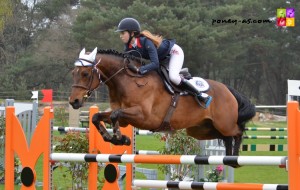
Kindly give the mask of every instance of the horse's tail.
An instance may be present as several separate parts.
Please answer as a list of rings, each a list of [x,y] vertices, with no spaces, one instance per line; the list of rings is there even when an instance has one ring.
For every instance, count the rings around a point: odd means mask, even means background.
[[[242,130],[244,131],[245,124],[255,116],[256,112],[255,105],[253,105],[247,97],[240,93],[236,90],[231,87],[227,86],[230,91],[235,97],[238,103],[238,122],[237,122],[239,126],[243,128]]]

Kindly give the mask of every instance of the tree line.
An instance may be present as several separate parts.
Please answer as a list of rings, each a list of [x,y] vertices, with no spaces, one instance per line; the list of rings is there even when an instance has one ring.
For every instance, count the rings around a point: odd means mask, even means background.
[[[123,45],[115,32],[118,22],[125,17],[133,17],[139,20],[142,28],[167,38],[174,38],[183,49],[185,54],[185,65],[191,71],[192,75],[217,80],[233,87],[252,99],[257,104],[285,104],[287,89],[287,79],[300,79],[300,28],[297,24],[299,17],[296,11],[296,27],[276,27],[276,8],[294,7],[297,11],[300,3],[295,1],[223,0],[191,0],[187,1],[173,0],[117,0],[113,1],[101,0],[53,0],[33,1],[3,0],[0,9],[0,14],[4,15],[0,20],[0,91],[19,93],[26,99],[32,95],[27,92],[36,89],[51,88],[55,90],[69,92],[72,81],[70,72],[81,48],[91,50],[95,47],[102,49],[114,49],[118,51],[123,51]]]

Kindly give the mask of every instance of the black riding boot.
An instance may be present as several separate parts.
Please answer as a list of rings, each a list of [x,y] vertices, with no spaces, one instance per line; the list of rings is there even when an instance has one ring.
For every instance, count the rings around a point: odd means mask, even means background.
[[[189,84],[189,81],[185,79],[182,79],[181,83],[178,85],[182,87],[188,91],[194,94],[196,94],[197,97],[199,101],[201,101],[205,103],[205,108],[207,108],[210,104],[212,100],[212,97],[208,95],[207,97],[203,97],[202,94],[202,92],[197,90],[190,82]]]

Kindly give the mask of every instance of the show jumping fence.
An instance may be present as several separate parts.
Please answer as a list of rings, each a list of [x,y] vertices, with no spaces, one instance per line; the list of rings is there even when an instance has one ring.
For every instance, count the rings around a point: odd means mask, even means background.
[[[51,153],[51,119],[53,119],[53,111],[48,107],[44,109],[44,114],[36,128],[36,130],[32,137],[31,143],[29,148],[22,128],[16,116],[15,116],[13,107],[8,107],[6,114],[6,152],[5,189],[14,190],[14,173],[12,172],[14,168],[14,152],[18,155],[21,161],[23,169],[21,175],[22,184],[21,189],[35,189],[35,179],[36,179],[34,167],[39,156],[43,153],[43,189],[47,190],[51,188],[51,170],[50,161],[90,161],[88,184],[90,190],[97,189],[97,162],[104,162],[106,165],[104,172],[106,180],[102,190],[115,189],[119,188],[117,182],[118,174],[117,163],[127,163],[126,186],[127,190],[140,186],[147,187],[166,187],[184,189],[229,189],[233,190],[236,189],[281,189],[300,190],[300,145],[299,141],[300,131],[300,114],[298,102],[288,102],[288,162],[286,157],[271,157],[259,156],[255,157],[235,156],[214,156],[210,157],[191,155],[136,155],[132,154],[132,150],[126,146],[112,146],[108,143],[104,142],[94,127],[90,128],[90,142],[89,153],[83,154]],[[247,184],[195,182],[173,182],[146,180],[133,180],[132,169],[130,163],[149,163],[172,164],[188,163],[191,164],[214,164],[237,165],[284,165],[288,164],[289,180],[289,185],[267,184]],[[128,136],[133,137],[133,129],[121,132]],[[90,110],[90,115],[95,113],[99,110],[93,106]],[[95,154],[99,149],[103,154],[99,155]]]
[[[169,181],[155,180],[151,180],[151,185],[149,181],[150,180],[134,180],[133,182],[133,186],[148,188],[147,187],[163,188],[182,189],[188,189],[209,190],[288,190],[288,185],[270,184],[243,184],[227,183],[223,183],[201,182],[197,182],[175,181]]]
[[[273,141],[266,144],[259,144],[253,141],[251,145],[245,141],[242,145],[240,151],[254,152],[261,151],[287,151],[288,148],[285,142],[275,142],[275,140],[280,139],[287,139],[287,135],[274,136],[276,135],[246,135],[242,137],[245,139],[269,139]],[[201,155],[217,155],[221,156],[225,155],[225,147],[221,144],[220,144],[218,140],[207,140],[205,141],[199,141],[202,151]],[[249,131],[259,132],[262,131],[270,133],[274,132],[285,133],[287,132],[287,128],[273,128],[247,127],[246,130]],[[234,182],[234,169],[226,165],[222,173],[222,177],[225,181],[230,182]],[[54,127],[54,130],[64,132],[73,131],[84,132],[88,132],[90,128],[66,127]],[[206,171],[210,170],[215,166],[211,165],[207,166],[202,165],[198,166],[197,179],[204,179],[206,176]],[[151,150],[134,150],[134,154],[153,155],[159,155],[160,153],[159,151]],[[136,130],[135,133],[137,135],[153,135],[153,132],[146,130]],[[112,133],[112,129],[108,129],[109,132]],[[167,175],[165,179],[169,179]]]

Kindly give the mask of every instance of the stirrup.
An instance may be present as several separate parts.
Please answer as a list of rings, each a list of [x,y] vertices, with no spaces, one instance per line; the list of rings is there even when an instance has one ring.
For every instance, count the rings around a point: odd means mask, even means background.
[[[208,96],[205,102],[205,108],[207,108],[210,104],[212,100],[212,97],[210,96]]]
[[[204,97],[201,96],[201,94],[195,97],[198,97],[196,99],[199,105],[205,109],[209,106],[212,100],[212,97],[208,95],[208,96],[204,98]],[[204,106],[202,102],[204,102],[205,105]]]

